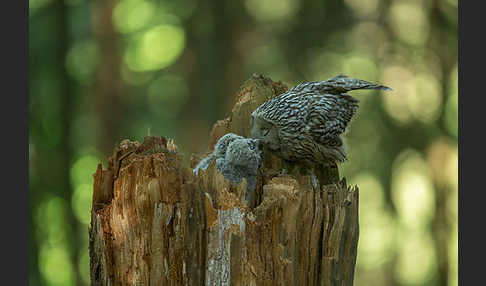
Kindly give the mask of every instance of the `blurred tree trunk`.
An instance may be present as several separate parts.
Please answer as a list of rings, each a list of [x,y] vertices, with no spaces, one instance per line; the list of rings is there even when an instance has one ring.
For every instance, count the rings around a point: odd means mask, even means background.
[[[90,237],[91,285],[335,285],[353,285],[354,269],[356,260],[358,235],[358,189],[348,187],[344,179],[340,181],[336,165],[327,169],[317,166],[312,174],[302,175],[297,171],[287,175],[279,175],[282,161],[270,154],[265,154],[262,175],[259,180],[255,205],[249,206],[245,199],[246,183],[233,185],[216,170],[214,162],[197,176],[181,165],[182,160],[174,144],[161,137],[146,137],[142,144],[126,140],[117,147],[108,161],[107,169],[103,170],[100,163],[95,174]],[[231,116],[214,124],[211,136],[211,147],[224,134],[231,132],[245,136],[249,135],[249,115],[258,105],[286,90],[286,86],[263,77],[253,76],[240,90]]]
[[[58,61],[55,65],[57,69],[59,96],[61,104],[60,115],[62,129],[61,134],[61,139],[58,148],[59,155],[55,157],[50,157],[49,160],[59,157],[60,169],[60,180],[52,179],[52,182],[59,182],[59,194],[66,202],[70,203],[73,190],[70,179],[70,173],[73,156],[72,144],[70,142],[71,128],[73,120],[73,81],[67,72],[65,62],[71,42],[71,37],[69,29],[71,25],[70,20],[68,15],[69,11],[64,1],[59,0],[54,2],[54,8],[56,12],[56,20],[58,31],[57,33],[58,37],[56,45],[57,49]],[[77,266],[80,254],[78,247],[81,243],[78,234],[82,232],[72,210],[65,213],[68,222],[72,227],[72,231],[68,236],[70,255],[73,266]],[[82,280],[79,271],[74,271],[76,285],[82,285]]]
[[[93,7],[93,33],[100,47],[100,59],[99,68],[95,85],[96,95],[93,99],[95,104],[96,114],[100,115],[100,122],[102,126],[101,138],[98,139],[100,151],[108,153],[112,149],[112,142],[118,139],[119,125],[124,106],[120,97],[123,92],[123,81],[121,78],[121,57],[120,48],[118,42],[118,35],[115,30],[112,17],[114,7],[117,2],[113,0],[105,0],[103,1],[97,1]]]

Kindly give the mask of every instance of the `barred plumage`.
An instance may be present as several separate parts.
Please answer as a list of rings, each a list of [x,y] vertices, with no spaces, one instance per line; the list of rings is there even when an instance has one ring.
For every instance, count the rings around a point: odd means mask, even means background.
[[[341,136],[346,130],[348,124],[358,108],[358,100],[347,94],[348,91],[360,89],[392,90],[386,86],[374,84],[366,81],[347,77],[342,74],[324,81],[299,84],[286,92],[266,102],[260,106],[252,113],[251,124],[251,134],[253,138],[261,139],[264,144],[278,156],[289,161],[307,161],[316,163],[328,161],[342,162],[347,158]]]

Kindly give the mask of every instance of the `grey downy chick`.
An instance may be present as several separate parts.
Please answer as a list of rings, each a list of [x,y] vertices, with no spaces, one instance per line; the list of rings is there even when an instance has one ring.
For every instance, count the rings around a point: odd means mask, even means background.
[[[224,177],[233,183],[237,184],[241,183],[243,178],[245,178],[247,182],[247,190],[245,198],[248,202],[253,202],[255,193],[258,171],[262,164],[262,154],[259,145],[259,140],[255,139],[249,139],[245,138],[243,139],[237,139],[231,142],[226,150],[226,154],[224,159],[221,158],[216,161],[218,169],[220,170]]]
[[[200,161],[193,171],[197,175],[200,169],[206,170],[214,157],[216,161],[216,167],[223,175],[227,179],[231,182],[239,185],[244,177],[247,182],[247,189],[245,199],[250,203],[254,202],[258,171],[262,164],[262,156],[259,139],[252,139],[243,137],[232,133],[228,133],[219,139],[215,146],[214,151],[209,155]]]
[[[244,137],[232,133],[228,133],[221,137],[215,145],[213,152],[208,155],[199,162],[193,170],[193,173],[198,176],[199,170],[206,170],[210,163],[214,156],[215,157],[218,163],[218,159],[224,159],[226,154],[226,150],[229,144],[235,140],[236,139],[244,139]]]

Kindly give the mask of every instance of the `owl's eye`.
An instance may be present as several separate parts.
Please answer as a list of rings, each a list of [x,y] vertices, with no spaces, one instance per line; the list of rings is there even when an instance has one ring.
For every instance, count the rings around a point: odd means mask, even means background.
[[[339,140],[335,139],[331,139],[329,142],[329,145],[333,147],[337,147],[341,145],[341,142]]]
[[[249,144],[249,149],[251,150],[255,150],[255,145],[253,144]]]

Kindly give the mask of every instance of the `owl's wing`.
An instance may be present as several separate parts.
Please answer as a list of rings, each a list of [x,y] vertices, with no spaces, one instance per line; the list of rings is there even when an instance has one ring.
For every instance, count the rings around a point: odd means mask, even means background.
[[[307,118],[307,122],[308,130],[316,141],[326,145],[337,146],[343,145],[338,136],[345,132],[348,124],[357,110],[358,108],[358,100],[346,94],[340,94],[336,95],[332,94],[327,94],[319,96],[315,96],[310,100]]]
[[[290,89],[290,91],[299,92],[315,92],[331,94],[336,94],[336,95],[348,92],[349,91],[361,89],[391,90],[391,88],[382,85],[370,83],[370,82],[358,79],[348,77],[344,75],[339,75],[328,79],[324,81],[316,82],[312,82],[300,84]]]
[[[352,90],[365,89],[387,90],[391,90],[391,88],[382,85],[370,83],[370,82],[358,79],[348,77],[344,75],[338,75],[327,80],[319,83],[321,85],[321,89],[329,93],[337,94],[347,92]]]

